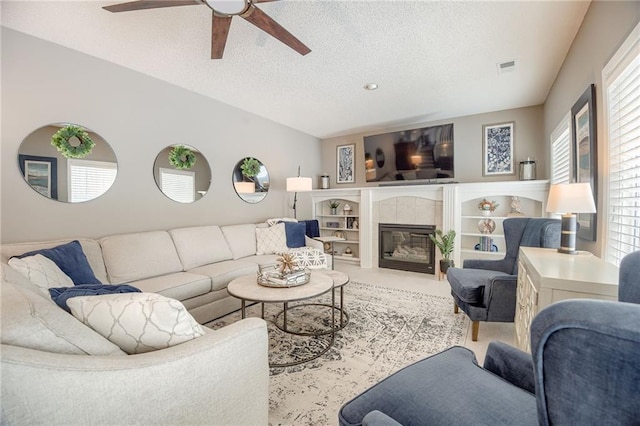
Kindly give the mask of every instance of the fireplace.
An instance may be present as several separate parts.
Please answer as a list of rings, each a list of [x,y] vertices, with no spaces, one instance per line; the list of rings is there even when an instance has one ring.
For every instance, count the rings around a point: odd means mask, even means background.
[[[435,233],[435,226],[429,225],[412,225],[379,223],[379,267],[416,272],[435,274],[435,247],[428,235]]]

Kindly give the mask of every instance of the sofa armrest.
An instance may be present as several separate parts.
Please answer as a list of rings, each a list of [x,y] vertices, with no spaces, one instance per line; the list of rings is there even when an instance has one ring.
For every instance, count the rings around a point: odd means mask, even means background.
[[[316,248],[324,252],[324,245],[322,242],[310,237],[306,236],[305,237],[305,244],[307,247],[311,247]]]
[[[385,414],[377,410],[373,410],[364,417],[362,421],[362,426],[402,426],[401,424]]]
[[[488,346],[484,361],[483,367],[487,370],[501,377],[511,383],[531,393],[535,393],[535,386],[533,364],[531,355],[525,352],[499,341],[493,341]]]
[[[475,269],[492,270],[506,273],[507,274],[511,274],[512,270],[512,265],[508,262],[503,259],[498,260],[476,259],[467,259],[463,261],[463,268]]]
[[[93,356],[56,354],[2,344],[2,424],[268,424],[269,373],[267,352],[268,342],[266,323],[259,318],[249,318],[176,346],[143,354],[124,356]]]

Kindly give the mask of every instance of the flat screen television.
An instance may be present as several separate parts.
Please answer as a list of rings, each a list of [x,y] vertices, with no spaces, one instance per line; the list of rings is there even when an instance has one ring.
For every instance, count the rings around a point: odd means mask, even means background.
[[[409,181],[432,181],[436,179],[454,179],[454,153],[453,124],[440,125],[364,137],[364,143],[366,178],[366,182]]]

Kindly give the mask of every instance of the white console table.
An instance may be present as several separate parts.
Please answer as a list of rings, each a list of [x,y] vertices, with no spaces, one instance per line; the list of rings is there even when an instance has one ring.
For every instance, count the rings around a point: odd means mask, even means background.
[[[581,252],[577,255],[559,254],[556,249],[521,247],[518,264],[517,299],[515,321],[515,341],[518,348],[530,352],[530,325],[534,317],[540,310],[549,305],[560,300],[580,298],[617,300],[618,290],[618,268],[613,265],[598,258],[588,252]]]

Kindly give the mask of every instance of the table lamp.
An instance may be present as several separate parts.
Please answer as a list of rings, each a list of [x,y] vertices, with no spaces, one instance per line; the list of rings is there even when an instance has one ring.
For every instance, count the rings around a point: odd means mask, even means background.
[[[296,206],[297,202],[297,192],[303,192],[312,190],[312,177],[300,177],[300,166],[298,166],[298,177],[290,177],[286,179],[286,192],[294,192],[294,200],[293,204],[294,218],[297,218]]]
[[[589,183],[565,183],[551,185],[547,202],[546,212],[562,213],[561,234],[561,242],[558,252],[566,254],[577,254],[576,245],[577,223],[576,213],[595,213],[596,209],[592,192],[591,187]]]

